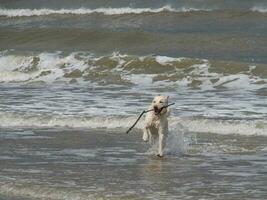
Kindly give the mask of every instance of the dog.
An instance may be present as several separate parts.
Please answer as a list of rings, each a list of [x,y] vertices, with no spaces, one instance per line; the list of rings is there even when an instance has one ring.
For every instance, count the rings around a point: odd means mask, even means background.
[[[165,147],[166,143],[166,139],[168,134],[168,121],[167,117],[170,115],[170,111],[169,107],[165,108],[162,107],[169,105],[168,104],[169,97],[163,96],[155,96],[149,108],[150,109],[154,111],[152,111],[147,113],[146,117],[145,118],[145,125],[143,131],[143,140],[146,142],[150,142],[154,144],[158,138],[158,152],[157,156],[161,158],[163,157],[163,151]]]

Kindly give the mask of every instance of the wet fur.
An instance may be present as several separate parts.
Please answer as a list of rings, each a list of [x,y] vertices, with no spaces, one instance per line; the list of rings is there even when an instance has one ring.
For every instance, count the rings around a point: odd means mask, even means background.
[[[153,144],[158,140],[158,151],[157,156],[159,157],[163,157],[164,149],[166,144],[166,140],[168,133],[168,121],[167,117],[169,116],[170,112],[169,106],[168,108],[163,108],[159,114],[158,111],[164,106],[168,105],[168,99],[170,98],[163,96],[156,96],[153,100],[149,108],[154,110],[148,113],[147,114],[145,120],[145,126],[143,130],[143,139],[145,142],[149,142]]]

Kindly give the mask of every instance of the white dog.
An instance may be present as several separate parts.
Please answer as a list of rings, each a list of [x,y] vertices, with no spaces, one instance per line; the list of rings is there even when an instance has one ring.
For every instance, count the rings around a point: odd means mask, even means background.
[[[147,113],[145,120],[145,126],[143,132],[143,140],[146,142],[150,141],[153,145],[158,138],[159,143],[158,146],[158,152],[157,156],[159,157],[163,157],[163,151],[166,143],[166,139],[168,132],[168,121],[167,117],[171,114],[170,113],[169,107],[165,108],[163,108],[163,107],[168,105],[168,101],[169,97],[161,96],[156,96],[153,100],[151,105],[150,105],[149,109],[153,109],[153,111]]]

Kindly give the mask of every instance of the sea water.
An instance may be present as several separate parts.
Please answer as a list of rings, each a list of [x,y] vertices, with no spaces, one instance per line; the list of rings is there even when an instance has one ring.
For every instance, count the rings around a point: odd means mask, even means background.
[[[223,2],[217,0],[187,1],[85,1],[81,0],[37,1],[9,1],[1,0],[0,5],[0,198],[5,199],[166,199],[266,199],[267,147],[267,61],[266,56],[267,48],[267,4],[259,0],[244,1],[238,0]],[[159,94],[169,96],[170,102],[176,103],[171,108],[171,114],[169,118],[169,131],[164,159],[155,157],[156,147],[142,142],[143,117],[130,134],[124,134],[143,110],[147,109],[153,98]]]

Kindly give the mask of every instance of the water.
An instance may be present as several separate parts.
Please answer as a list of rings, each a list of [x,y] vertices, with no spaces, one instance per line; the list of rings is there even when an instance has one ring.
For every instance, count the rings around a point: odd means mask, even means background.
[[[121,130],[80,130],[74,129],[70,130],[40,129],[36,130],[28,129],[12,129],[1,132],[1,181],[0,188],[1,194],[7,199],[17,197],[24,197],[28,199],[128,199],[223,199],[231,198],[240,199],[249,199],[253,198],[264,199],[266,195],[266,166],[267,160],[266,137],[258,136],[247,137],[234,135],[228,136],[212,134],[187,134],[184,143],[178,143],[179,148],[171,152],[162,160],[150,154],[148,149],[140,140],[141,134],[135,134],[125,135]],[[171,134],[180,135],[178,131]]]
[[[266,104],[267,86],[266,34],[267,3],[257,0],[250,1],[238,0],[222,2],[218,0],[154,1],[74,1],[65,0],[55,1],[10,1],[0,0],[0,178],[0,198],[5,199],[166,199],[266,199],[266,159],[267,113]],[[153,156],[154,147],[144,144],[141,139],[142,119],[130,135],[126,135],[125,131],[131,126],[141,111],[147,108],[154,96],[159,94],[170,96],[170,102],[174,102],[169,120],[170,132],[167,144],[166,155],[162,160]]]

